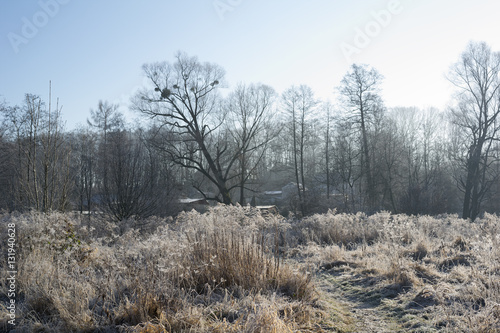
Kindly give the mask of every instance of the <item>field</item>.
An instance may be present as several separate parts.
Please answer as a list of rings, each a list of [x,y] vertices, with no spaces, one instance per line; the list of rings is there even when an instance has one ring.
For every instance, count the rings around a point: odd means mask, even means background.
[[[2,291],[1,297],[0,331],[25,332],[356,332],[500,332],[500,218],[488,214],[472,223],[449,215],[437,217],[393,215],[383,212],[371,216],[330,213],[297,219],[261,213],[255,209],[236,206],[218,206],[203,214],[195,212],[182,213],[175,219],[154,218],[113,222],[101,215],[89,216],[55,213],[48,215],[33,213],[0,215],[3,254],[7,253],[8,226],[15,225],[16,253],[16,326],[9,325],[7,255],[1,257]]]

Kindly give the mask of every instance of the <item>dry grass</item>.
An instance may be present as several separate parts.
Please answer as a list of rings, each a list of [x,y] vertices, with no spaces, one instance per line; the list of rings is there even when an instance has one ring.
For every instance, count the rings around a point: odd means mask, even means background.
[[[117,226],[101,216],[89,219],[57,213],[47,216],[35,214],[1,214],[0,232],[5,236],[7,223],[16,223],[18,233],[17,326],[18,331],[47,332],[296,332],[356,331],[353,317],[318,286],[326,274],[334,278],[338,272],[348,272],[358,283],[343,283],[344,295],[354,295],[376,305],[404,331],[483,332],[500,332],[500,218],[490,214],[473,223],[450,216],[437,217],[392,215],[384,212],[372,216],[329,213],[296,220],[273,216],[262,217],[258,211],[247,208],[218,206],[203,215],[195,212],[184,213],[174,220],[151,219],[141,222],[141,228],[135,228],[132,220]],[[7,318],[2,310],[0,329],[7,330]],[[6,281],[5,258],[1,258],[3,285]]]
[[[277,218],[263,219],[256,210],[221,206],[204,215],[194,212],[182,214],[175,222],[156,219],[148,225],[157,224],[154,233],[110,224],[102,218],[95,218],[90,225],[84,220],[57,213],[47,216],[32,214],[2,216],[2,232],[7,223],[16,223],[20,248],[17,282],[18,294],[17,328],[23,331],[64,332],[291,332],[323,319],[322,310],[318,307],[317,292],[309,273],[286,262],[280,257],[279,242],[280,233],[286,230],[286,220]],[[0,329],[7,329],[7,317],[1,316]]]
[[[381,290],[378,302],[392,305],[384,308],[388,316],[393,318],[404,331],[413,332],[433,331],[454,332],[500,332],[500,218],[494,215],[487,215],[473,223],[460,219],[453,215],[437,217],[392,215],[384,212],[369,217],[362,214],[352,216],[331,212],[295,222],[298,230],[294,235],[297,244],[308,244],[293,255],[302,255],[309,263],[334,272],[346,271],[353,276],[364,276],[371,282],[363,291]]]

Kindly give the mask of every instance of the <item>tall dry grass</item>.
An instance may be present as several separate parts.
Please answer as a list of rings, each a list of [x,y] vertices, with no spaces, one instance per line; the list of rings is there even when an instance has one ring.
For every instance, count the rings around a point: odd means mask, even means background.
[[[406,332],[500,332],[500,217],[487,215],[473,223],[453,215],[436,217],[393,215],[383,212],[370,216],[363,214],[338,214],[334,211],[297,220],[274,216],[263,217],[257,210],[249,208],[218,206],[203,214],[188,211],[173,219],[153,219],[112,223],[103,216],[81,217],[68,214],[4,214],[0,216],[0,233],[6,236],[6,224],[15,223],[17,227],[18,256],[17,295],[17,332],[294,332],[357,331],[350,309],[343,308],[318,287],[323,278],[335,279],[344,274],[358,281],[351,294],[362,297],[364,293]],[[1,302],[0,331],[8,328],[5,304]],[[1,258],[1,288],[5,291],[5,258]],[[350,283],[345,282],[343,294],[349,294]]]
[[[17,294],[18,308],[16,328],[20,331],[75,332],[287,332],[312,325],[323,314],[317,307],[317,294],[310,274],[283,261],[277,248],[278,234],[284,230],[285,220],[277,218],[263,219],[257,210],[220,206],[203,215],[195,212],[181,214],[175,221],[153,219],[149,225],[150,233],[131,228],[122,234],[124,227],[107,222],[104,218],[96,218],[89,224],[87,220],[56,213],[46,216],[35,213],[25,214],[1,215],[2,233],[9,222],[17,225],[19,250],[18,259]],[[2,315],[0,327],[6,330],[8,317]]]
[[[402,313],[406,315],[395,319],[409,332],[437,331],[454,332],[500,332],[500,217],[488,214],[474,222],[461,219],[454,215],[444,215],[439,217],[394,215],[384,212],[369,216],[362,213],[354,215],[330,213],[312,216],[296,222],[292,227],[291,240],[301,249],[293,254],[324,270],[348,271],[352,276],[363,276],[373,290],[379,290],[381,297],[378,301],[388,305],[387,312]]]

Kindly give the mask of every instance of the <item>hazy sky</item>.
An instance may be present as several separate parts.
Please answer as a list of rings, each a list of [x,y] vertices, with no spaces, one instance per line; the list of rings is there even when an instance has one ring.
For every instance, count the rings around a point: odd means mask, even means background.
[[[279,0],[135,0],[0,0],[0,95],[11,105],[22,104],[25,93],[37,94],[47,101],[49,80],[51,80],[53,101],[59,97],[68,129],[85,122],[91,108],[95,108],[100,99],[119,104],[126,112],[130,97],[144,82],[141,67],[144,63],[174,59],[174,54],[180,50],[196,56],[202,61],[214,62],[225,68],[230,89],[240,82],[269,84],[280,93],[293,84],[306,84],[312,87],[318,98],[335,100],[334,92],[352,62],[365,63],[377,68],[384,77],[383,96],[387,106],[433,106],[443,109],[451,98],[452,89],[445,76],[451,63],[456,62],[470,40],[485,41],[496,51],[500,50],[500,2],[491,0],[364,0],[311,0],[307,1]]]

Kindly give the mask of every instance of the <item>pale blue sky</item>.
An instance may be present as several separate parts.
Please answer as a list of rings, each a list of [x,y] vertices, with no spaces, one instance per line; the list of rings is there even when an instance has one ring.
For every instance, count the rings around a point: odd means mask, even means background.
[[[284,0],[147,0],[143,1],[109,0],[0,0],[0,94],[10,105],[21,104],[25,93],[35,93],[48,100],[48,81],[52,80],[52,96],[59,97],[68,129],[85,122],[91,108],[95,108],[100,99],[119,104],[124,112],[131,96],[143,83],[141,64],[156,61],[172,61],[175,53],[180,50],[196,56],[202,61],[214,62],[225,68],[230,89],[240,82],[260,82],[272,86],[280,93],[293,84],[306,84],[311,86],[319,98],[335,100],[334,90],[352,62],[374,65],[385,78],[382,88],[387,106],[433,106],[443,109],[450,99],[452,89],[444,77],[450,65],[457,60],[469,40],[486,41],[495,50],[500,50],[500,21],[497,17],[500,10],[500,2],[483,0],[367,0],[363,1],[333,0],[288,1]],[[360,31],[370,35],[360,37]]]

